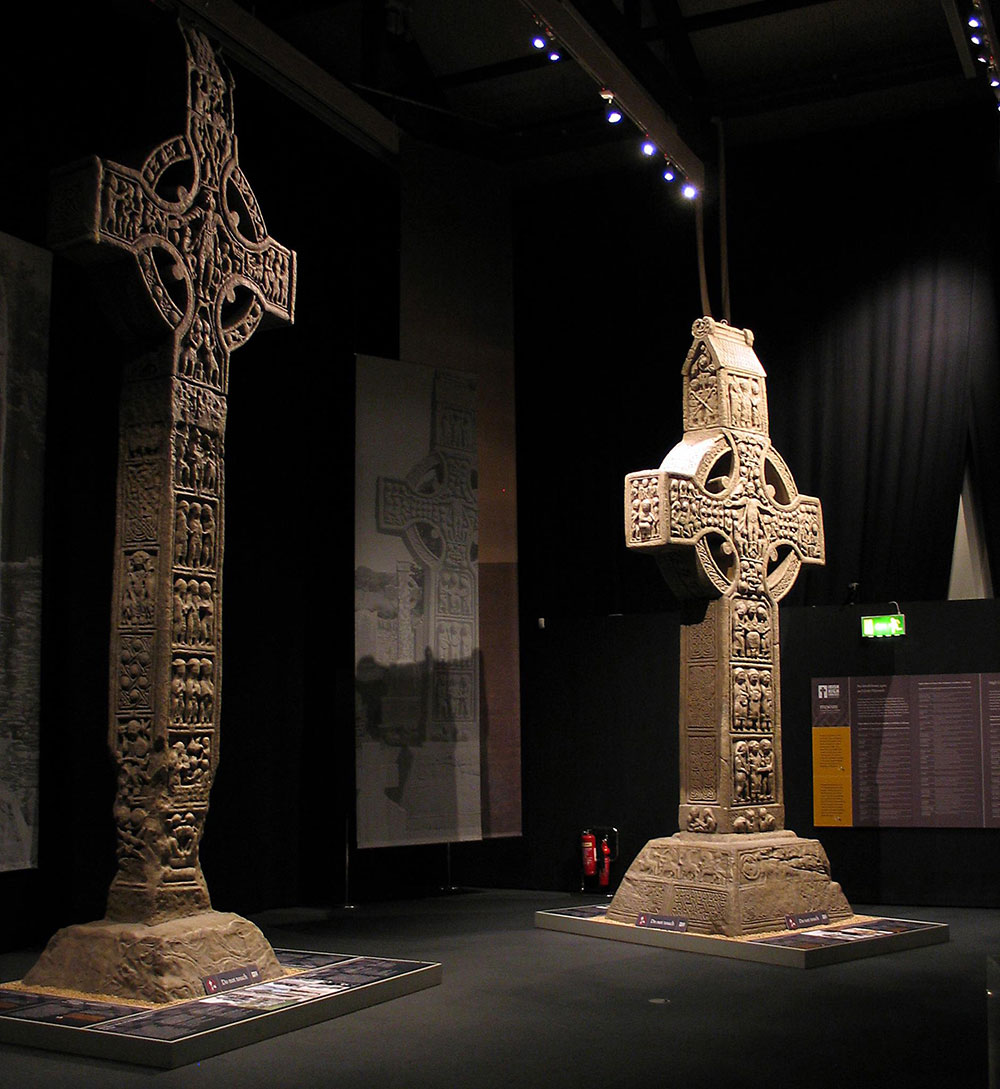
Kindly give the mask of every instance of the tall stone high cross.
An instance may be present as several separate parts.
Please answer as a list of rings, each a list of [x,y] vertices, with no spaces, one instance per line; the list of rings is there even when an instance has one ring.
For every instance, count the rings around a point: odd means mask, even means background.
[[[187,947],[180,961],[206,959],[188,972],[207,977],[238,958],[271,975],[281,973],[267,943],[247,921],[213,912],[198,853],[219,754],[221,676],[224,442],[230,355],[266,320],[293,321],[296,255],[269,236],[250,186],[239,167],[232,104],[232,79],[201,32],[182,27],[187,56],[187,125],[184,133],[156,147],[138,170],[95,158],[62,173],[54,183],[50,240],[53,248],[90,261],[131,255],[152,305],[150,315],[166,333],[152,349],[127,364],[121,399],[116,542],[111,649],[109,744],[117,763],[117,871],[109,890],[105,923],[89,925],[105,935],[109,923],[128,925],[147,942],[145,930],[174,920],[197,920],[173,929]],[[34,970],[30,981],[160,999],[188,992],[161,993],[154,981],[138,979],[146,969],[117,960],[98,980],[93,932],[86,925],[59,932]],[[217,933],[222,950],[204,937],[206,928]],[[176,963],[164,974],[178,977]]]
[[[625,484],[625,530],[627,547],[655,556],[666,579],[682,602],[680,685],[680,834],[669,839],[651,841],[630,868],[607,914],[618,921],[632,921],[639,912],[685,917],[692,929],[737,934],[782,927],[786,915],[820,910],[837,917],[851,913],[838,885],[830,881],[827,859],[820,844],[784,831],[780,690],[778,602],[790,589],[802,565],[824,563],[823,521],[819,500],[799,493],[789,470],[770,442],[765,373],[753,349],[753,334],[705,317],[692,325],[693,343],[683,367],[684,436],[657,469],[628,475]]]

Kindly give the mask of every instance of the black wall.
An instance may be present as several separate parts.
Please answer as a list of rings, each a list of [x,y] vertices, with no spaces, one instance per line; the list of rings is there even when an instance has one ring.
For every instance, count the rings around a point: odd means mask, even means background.
[[[491,850],[502,884],[565,889],[579,888],[578,843],[581,829],[597,824],[619,828],[622,858],[612,871],[617,878],[647,840],[677,831],[679,612],[662,614],[548,619],[544,629],[524,630],[522,687],[525,721],[525,827],[530,830],[518,851],[492,844],[456,850],[457,878],[488,885],[491,872],[482,855]],[[815,677],[997,671],[1000,660],[1000,605],[993,601],[899,603],[907,618],[907,636],[896,640],[862,640],[860,617],[869,611],[861,606],[786,606],[781,613],[781,668],[786,825],[801,836],[819,838],[829,855],[833,877],[842,884],[849,899],[858,904],[993,905],[1000,903],[1000,835],[996,829],[816,829],[813,824],[810,680]]]

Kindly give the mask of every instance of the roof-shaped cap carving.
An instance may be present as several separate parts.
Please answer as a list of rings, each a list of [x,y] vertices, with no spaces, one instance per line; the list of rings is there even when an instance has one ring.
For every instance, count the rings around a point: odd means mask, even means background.
[[[684,406],[684,432],[715,428],[728,428],[768,435],[765,372],[753,348],[754,337],[751,330],[736,328],[707,316],[697,319],[692,326],[693,343],[683,366]]]

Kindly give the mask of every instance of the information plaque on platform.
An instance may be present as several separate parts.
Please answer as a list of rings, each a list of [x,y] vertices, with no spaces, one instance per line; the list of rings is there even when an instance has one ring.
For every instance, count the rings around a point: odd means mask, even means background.
[[[1000,827],[1000,673],[821,678],[812,679],[812,735],[814,822],[815,826],[866,827]]]

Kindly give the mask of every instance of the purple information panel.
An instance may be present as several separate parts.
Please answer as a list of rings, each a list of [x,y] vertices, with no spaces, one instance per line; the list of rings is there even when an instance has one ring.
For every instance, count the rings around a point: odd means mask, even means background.
[[[912,827],[1000,827],[1000,673],[909,676],[814,678],[812,682],[813,727],[843,727],[850,730],[853,826]]]

